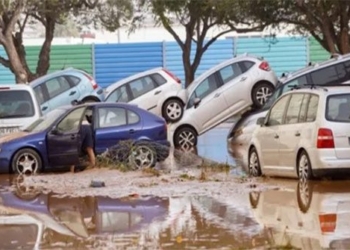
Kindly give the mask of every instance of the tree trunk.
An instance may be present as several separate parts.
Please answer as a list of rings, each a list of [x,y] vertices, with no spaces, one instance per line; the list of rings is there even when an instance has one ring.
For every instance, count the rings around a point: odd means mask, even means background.
[[[27,83],[28,81],[28,73],[24,67],[23,66],[21,60],[11,37],[11,41],[5,41],[7,42],[3,44],[3,46],[7,54],[8,58],[10,62],[10,69],[15,76],[16,82],[17,83]]]
[[[39,56],[39,59],[36,70],[36,76],[39,77],[45,75],[48,71],[50,67],[50,58],[51,46],[53,38],[54,38],[55,22],[52,18],[48,17],[46,18],[45,35],[45,40],[41,48]]]

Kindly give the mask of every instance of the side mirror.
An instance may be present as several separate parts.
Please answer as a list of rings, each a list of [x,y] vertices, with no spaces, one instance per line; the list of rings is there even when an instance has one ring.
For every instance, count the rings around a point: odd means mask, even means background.
[[[256,124],[262,126],[266,125],[265,124],[265,117],[260,117],[259,119],[258,117]]]
[[[201,99],[196,97],[194,100],[194,107],[197,108],[201,101]]]
[[[51,134],[55,135],[59,135],[60,134],[57,128],[53,128],[51,131]]]

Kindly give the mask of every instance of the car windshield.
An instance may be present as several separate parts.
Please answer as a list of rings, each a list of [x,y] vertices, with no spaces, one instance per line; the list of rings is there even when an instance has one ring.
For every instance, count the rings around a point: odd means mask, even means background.
[[[66,110],[64,109],[56,109],[43,116],[35,121],[23,130],[26,132],[38,132],[43,131],[50,127],[60,116],[66,112]]]
[[[34,116],[35,112],[32,97],[27,90],[5,90],[0,92],[0,119],[19,118],[30,117]]]

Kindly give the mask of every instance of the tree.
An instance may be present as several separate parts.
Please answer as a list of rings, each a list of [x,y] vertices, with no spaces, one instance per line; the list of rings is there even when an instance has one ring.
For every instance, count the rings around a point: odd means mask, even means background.
[[[246,15],[246,8],[249,4],[245,2],[253,0],[145,0],[141,1],[141,13],[152,13],[153,17],[157,23],[161,24],[174,38],[182,50],[182,57],[185,74],[185,83],[187,87],[194,79],[196,71],[200,63],[202,57],[206,50],[220,37],[230,32],[245,33],[255,31],[262,31],[268,25],[268,21],[257,22]],[[183,26],[186,32],[186,36],[183,41],[174,29],[175,25]],[[218,27],[218,32],[213,36],[208,38],[209,31],[213,30]],[[193,62],[191,59],[191,51],[193,43],[196,47]],[[137,21],[144,19],[139,16]],[[147,11],[143,11],[146,7]]]
[[[274,23],[276,26],[286,24],[290,24],[294,26],[292,32],[300,34],[311,34],[325,49],[331,53],[338,53],[342,54],[350,52],[349,40],[350,38],[349,28],[350,14],[350,0],[264,0],[258,0],[254,3],[250,2],[251,16],[261,21],[266,22]]]
[[[54,37],[56,25],[64,24],[68,17],[73,16],[77,18],[81,16],[84,24],[96,22],[105,15],[97,11],[102,11],[105,3],[111,0],[0,0],[0,43],[7,53],[8,59],[0,57],[0,63],[11,70],[14,73],[17,83],[25,83],[46,74],[50,66],[50,54],[52,41]],[[30,22],[43,26],[45,31],[44,41],[40,49],[37,66],[35,72],[31,71],[26,61],[26,53],[23,44],[23,35],[26,25]],[[122,1],[128,0],[115,0],[115,2]]]

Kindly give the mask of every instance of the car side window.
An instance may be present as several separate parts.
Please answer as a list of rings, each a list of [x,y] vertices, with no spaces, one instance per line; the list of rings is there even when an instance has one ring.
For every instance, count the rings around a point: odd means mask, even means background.
[[[313,84],[319,85],[332,84],[336,83],[340,81],[341,81],[339,74],[338,76],[337,67],[334,65],[312,72],[310,74]]]
[[[239,64],[242,69],[242,73],[244,73],[250,69],[252,67],[254,67],[252,66],[256,64],[255,63],[251,61],[242,61],[240,62],[239,63]]]
[[[58,123],[56,127],[58,131],[62,133],[73,132],[78,132],[80,127],[80,122],[84,113],[86,108],[84,107],[80,107],[82,108],[78,108],[72,111]]]
[[[308,84],[307,77],[308,76],[304,75],[302,76],[292,80],[291,81],[284,84],[282,90],[281,95],[286,92],[290,91],[294,86],[300,86]]]
[[[35,86],[34,90],[37,100],[39,104],[39,105],[43,104],[45,100],[43,90],[41,85],[40,85],[36,87]]]
[[[287,105],[290,98],[290,95],[288,95],[283,97],[279,100],[275,104],[271,109],[269,114],[268,123],[269,126],[274,126],[282,124],[285,111]]]
[[[304,96],[304,94],[293,94],[288,105],[287,112],[286,110],[285,124],[293,124],[298,123],[300,111]]]
[[[157,84],[157,85],[161,86],[159,85],[162,85],[168,81],[161,75],[157,73],[153,74],[151,76]]]
[[[318,109],[318,105],[319,97],[316,95],[311,95],[310,100],[308,104],[307,116],[306,117],[306,122],[312,122],[316,120],[317,113]]]
[[[197,87],[191,96],[189,100],[188,108],[190,108],[193,106],[194,100],[195,98],[199,98],[202,99],[209,95],[211,93],[218,89],[220,87],[216,79],[215,73],[213,74],[201,82]]]
[[[132,111],[128,110],[127,111],[128,124],[135,124],[139,122],[140,120],[140,119],[139,115]]]
[[[124,85],[112,91],[112,93],[107,97],[106,102],[122,102],[126,103],[130,101],[130,99],[129,95],[127,91],[127,87]]]
[[[50,99],[51,99],[70,89],[70,85],[66,78],[61,76],[49,80],[45,82],[45,85],[48,91],[48,92]]]
[[[301,123],[307,122],[306,121],[306,114],[308,106],[309,98],[310,98],[310,94],[305,94],[303,100],[301,104],[301,106],[299,114],[299,118],[298,122]]]
[[[238,63],[234,63],[230,65],[225,67],[220,70],[219,69],[219,74],[221,77],[224,84],[225,84],[243,73]]]
[[[126,114],[126,110],[123,108],[117,108],[111,107],[113,108],[100,108],[98,109],[99,127],[102,128],[114,127],[118,126],[122,126],[127,124]]]
[[[72,86],[77,86],[81,81],[81,79],[75,76],[69,75],[65,77],[69,78],[67,79],[74,85]]]
[[[150,76],[146,76],[133,81],[129,83],[130,88],[133,96],[135,98],[137,98],[142,95],[158,87],[157,86],[157,85]]]

